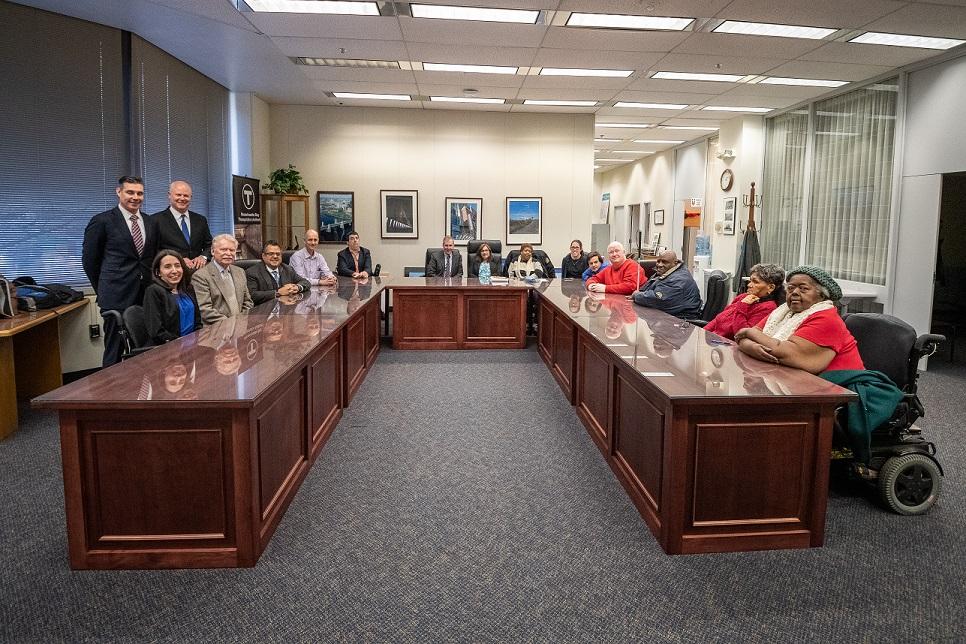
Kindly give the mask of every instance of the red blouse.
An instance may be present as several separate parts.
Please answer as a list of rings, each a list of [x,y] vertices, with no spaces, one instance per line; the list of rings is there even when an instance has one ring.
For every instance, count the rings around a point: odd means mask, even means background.
[[[865,369],[854,338],[848,330],[843,320],[835,309],[827,309],[811,315],[800,325],[793,335],[809,341],[819,346],[833,349],[836,354],[824,371],[847,370],[861,370]],[[758,328],[763,328],[767,319],[763,319],[757,324]]]
[[[720,313],[706,326],[705,330],[726,338],[733,340],[736,332],[743,328],[756,326],[760,320],[765,319],[777,306],[775,300],[760,301],[749,304],[741,301],[748,293],[741,293]]]

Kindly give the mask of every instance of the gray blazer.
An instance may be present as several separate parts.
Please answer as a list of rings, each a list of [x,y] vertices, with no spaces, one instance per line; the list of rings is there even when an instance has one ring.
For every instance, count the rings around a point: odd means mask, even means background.
[[[437,251],[431,255],[430,260],[426,268],[426,277],[446,277],[445,273],[445,259],[443,251]],[[459,251],[455,249],[452,251],[451,270],[449,277],[462,277],[463,273],[462,258]]]
[[[224,289],[225,283],[221,276],[216,262],[210,262],[193,274],[192,283],[203,323],[207,325],[231,317],[230,309],[227,303]],[[253,302],[248,290],[246,274],[242,268],[232,265],[230,269],[236,297],[241,312],[245,312],[253,307]]]

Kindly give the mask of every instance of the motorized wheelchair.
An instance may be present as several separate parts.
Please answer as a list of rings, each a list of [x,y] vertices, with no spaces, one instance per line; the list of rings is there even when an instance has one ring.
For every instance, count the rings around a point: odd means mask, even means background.
[[[876,486],[881,501],[890,509],[899,514],[912,515],[925,513],[936,501],[940,492],[943,469],[937,458],[935,445],[923,437],[915,422],[926,414],[917,393],[918,367],[919,359],[933,354],[945,336],[925,333],[919,337],[910,325],[890,315],[869,313],[854,313],[843,316],[846,326],[855,338],[866,369],[880,371],[889,377],[904,393],[891,418],[871,432],[871,459],[867,465],[853,460],[850,470],[854,476]],[[854,459],[844,428],[845,412],[844,407],[837,416],[833,456],[833,463]]]

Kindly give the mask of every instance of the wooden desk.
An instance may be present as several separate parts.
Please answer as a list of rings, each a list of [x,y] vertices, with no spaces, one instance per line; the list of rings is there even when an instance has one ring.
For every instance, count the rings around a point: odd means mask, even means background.
[[[741,354],[733,344],[721,344],[716,336],[662,312],[635,306],[621,296],[608,296],[599,302],[566,283],[543,289],[539,309],[539,351],[592,437],[663,549],[670,554],[735,551],[818,546],[823,544],[834,407],[852,399],[854,394],[806,372],[759,362]]]
[[[0,319],[0,440],[12,434],[18,427],[18,400],[28,399],[50,391],[62,385],[59,326],[58,319],[70,312],[87,306],[87,299],[51,309],[33,312],[23,312],[12,318]]]
[[[177,568],[254,566],[315,459],[377,355],[379,347],[379,282],[360,286],[342,278],[338,289],[324,292],[316,289],[298,302],[268,302],[237,318],[220,322],[35,399],[34,405],[59,411],[70,563],[73,568]]]
[[[393,279],[389,285],[392,290],[393,306],[393,349],[503,349],[524,348],[526,344],[526,311],[528,294],[531,289],[524,281],[511,280],[510,284],[498,285],[485,284],[474,278],[440,278],[405,277]]]

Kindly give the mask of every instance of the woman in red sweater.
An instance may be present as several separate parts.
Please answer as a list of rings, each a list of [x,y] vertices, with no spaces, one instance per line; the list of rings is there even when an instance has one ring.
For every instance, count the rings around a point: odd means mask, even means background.
[[[733,340],[736,332],[743,328],[756,326],[758,322],[767,317],[777,306],[785,301],[784,283],[784,271],[778,264],[756,264],[751,270],[747,291],[738,295],[731,303],[706,326],[705,330]]]

